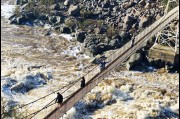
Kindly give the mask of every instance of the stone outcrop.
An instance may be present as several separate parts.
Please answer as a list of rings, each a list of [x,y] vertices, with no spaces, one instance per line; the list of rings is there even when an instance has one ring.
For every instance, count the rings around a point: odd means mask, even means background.
[[[17,5],[20,5],[19,15],[16,14],[10,17],[10,23],[15,24],[27,24],[38,25],[42,26],[46,24],[50,24],[53,28],[61,33],[73,33],[78,41],[82,43],[84,42],[86,48],[90,50],[90,52],[97,54],[105,52],[107,50],[112,50],[118,48],[131,39],[131,37],[137,35],[139,31],[147,27],[160,17],[163,15],[163,9],[157,7],[161,3],[158,1],[134,0],[124,0],[120,1],[118,0],[114,0],[108,1],[110,0],[91,1],[87,0],[71,1],[72,0],[57,1],[49,5],[44,5],[45,9],[42,7],[44,3],[39,2],[35,3],[31,2],[27,0],[17,0]],[[33,9],[29,10],[29,4],[33,4]],[[120,35],[118,38],[114,37],[116,35]],[[84,35],[88,35],[88,37]],[[37,4],[43,4],[41,5]],[[106,42],[103,41],[106,40]]]

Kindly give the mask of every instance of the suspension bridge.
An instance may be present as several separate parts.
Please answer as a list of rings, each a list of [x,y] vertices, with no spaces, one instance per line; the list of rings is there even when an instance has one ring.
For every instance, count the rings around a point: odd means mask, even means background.
[[[149,40],[154,36],[155,36],[161,31],[171,22],[175,19],[179,19],[179,6],[177,6],[170,11],[168,12],[162,17],[151,25],[145,29],[135,37],[134,41],[134,45],[132,47],[132,41],[127,42],[124,46],[117,50],[108,57],[107,56],[106,62],[109,62],[105,69],[106,70],[100,71],[100,70],[98,66],[96,66],[83,77],[86,79],[86,84],[84,88],[80,88],[72,93],[68,96],[64,98],[65,101],[63,102],[61,107],[60,109],[56,108],[54,109],[50,112],[48,112],[46,116],[42,117],[44,119],[58,119],[64,115],[69,110],[80,100],[96,86],[115,68],[128,58],[134,53],[138,50],[146,45],[148,41]],[[80,80],[82,79],[76,79],[75,81],[45,96],[27,104],[17,107],[12,110],[16,110],[20,108],[23,108],[28,105],[36,102],[55,93],[64,89],[66,89],[60,94],[62,94],[71,89],[72,86],[79,86],[80,84]],[[55,104],[55,99],[54,99],[45,106],[38,111],[35,112],[25,116],[21,119],[37,119],[37,115],[42,111]],[[174,53],[180,53],[178,52],[179,46],[179,41],[178,43],[179,37],[179,30],[177,30],[175,44],[175,48]],[[179,28],[179,24],[178,22],[177,28]]]
[[[124,61],[128,58],[139,49],[146,45],[147,41],[157,34],[160,31],[168,24],[173,20],[179,17],[179,6],[169,12],[164,16],[150,26],[143,30],[140,34],[135,37],[135,39],[133,47],[131,45],[131,41],[130,41],[106,59],[106,61],[111,61],[106,68],[106,69],[101,72],[100,73],[99,67],[94,68],[94,69],[85,76],[85,78],[87,81],[85,88],[81,88],[72,94],[68,99],[64,101],[61,108],[59,109],[57,108],[55,109],[46,116],[45,115],[44,119],[57,119],[61,117],[70,109],[80,100],[96,86],[115,68]],[[178,47],[178,44],[176,44],[176,47]]]

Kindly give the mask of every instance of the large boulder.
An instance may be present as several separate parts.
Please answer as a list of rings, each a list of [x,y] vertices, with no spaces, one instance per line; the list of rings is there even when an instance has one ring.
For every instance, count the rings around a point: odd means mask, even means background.
[[[36,13],[30,12],[26,12],[28,13],[23,14],[24,17],[29,20],[33,20],[37,18],[38,17],[34,14]]]
[[[127,30],[128,31],[132,28],[133,24],[135,24],[137,21],[138,20],[134,17],[130,15],[126,15],[124,19],[123,29]]]
[[[127,10],[129,8],[134,6],[135,5],[137,4],[134,2],[126,2],[122,4],[121,7]]]
[[[106,1],[102,3],[101,6],[103,8],[109,8],[110,6],[110,2],[108,1]]]
[[[63,22],[63,18],[59,16],[49,16],[49,18],[48,18],[50,23],[54,24],[55,23],[62,23]]]
[[[17,22],[17,24],[23,24],[27,22],[27,18],[23,16],[18,17],[16,18]]]
[[[104,43],[100,43],[97,45],[94,44],[89,47],[90,52],[94,55],[100,54],[110,49],[108,45]]]
[[[24,83],[20,82],[14,85],[10,88],[12,91],[18,92],[22,92],[25,88],[25,87]]]
[[[68,14],[71,16],[76,16],[80,15],[80,10],[78,5],[74,6],[75,5],[70,5],[69,9],[68,10]]]
[[[71,29],[69,27],[64,24],[60,25],[60,27],[59,31],[62,33],[70,34],[71,33]]]
[[[146,1],[144,0],[140,0],[139,3],[141,6],[145,6],[146,5]]]
[[[140,28],[144,28],[148,26],[154,22],[154,17],[152,16],[148,16],[146,17],[144,16],[140,18],[139,27]]]
[[[128,71],[129,70],[140,64],[142,60],[142,57],[140,53],[134,53],[128,60],[126,63],[126,67]]]
[[[92,34],[88,34],[85,39],[84,41],[84,45],[85,47],[89,47],[94,44],[95,45],[99,44],[100,43],[100,39],[98,39],[96,35]]]
[[[110,49],[111,48],[113,49],[118,48],[123,45],[121,39],[117,38],[114,39],[109,42]]]
[[[65,0],[64,3],[65,6],[69,6],[71,2],[70,0]]]
[[[137,22],[137,20],[134,16],[128,15],[126,15],[124,19],[124,23],[129,24],[127,25],[132,25]]]
[[[123,32],[119,35],[121,35],[121,37],[124,42],[130,40],[131,39],[131,35],[130,32]]]
[[[29,0],[16,0],[16,5],[23,5],[29,2],[27,1]]]
[[[78,42],[79,41],[81,43],[83,43],[85,38],[86,38],[86,33],[88,32],[82,31],[77,31],[75,35],[75,36]]]
[[[17,20],[16,15],[14,15],[10,17],[9,20],[10,24],[17,24]]]
[[[61,4],[54,4],[50,6],[50,9],[60,11],[61,10],[65,10],[66,8],[67,7]]]
[[[102,27],[98,28],[100,27],[98,27],[94,29],[96,35],[97,34],[105,34],[103,33],[107,32],[106,28]]]

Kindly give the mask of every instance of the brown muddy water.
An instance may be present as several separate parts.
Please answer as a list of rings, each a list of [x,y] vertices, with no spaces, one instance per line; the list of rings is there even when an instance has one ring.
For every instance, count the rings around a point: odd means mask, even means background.
[[[66,85],[91,70],[95,66],[90,63],[91,58],[85,55],[81,49],[82,45],[69,36],[68,37],[60,36],[56,34],[49,36],[43,36],[48,31],[44,28],[39,27],[21,26],[13,25],[9,24],[6,16],[9,16],[8,11],[12,11],[5,9],[8,7],[13,9],[13,6],[7,6],[15,3],[13,0],[7,3],[5,0],[1,2],[1,13],[3,13],[1,19],[1,93],[2,105],[1,105],[1,112],[7,111],[9,106],[14,104],[21,105],[29,103]],[[114,71],[101,83],[96,87],[71,109],[63,118],[67,119],[145,119],[149,118],[154,119],[179,119],[179,74],[175,73],[168,73],[163,69],[159,69],[152,72],[124,71],[118,72]],[[40,109],[56,97],[56,93],[21,109],[16,110],[16,115],[25,116],[39,110]],[[33,119],[41,119],[58,105],[53,105],[36,115]],[[77,85],[64,94],[64,98],[77,89],[78,89],[79,85]],[[39,68],[33,68],[30,72],[27,68],[32,66],[42,66]],[[2,108],[5,104],[7,108]],[[12,117],[12,119],[16,116]]]

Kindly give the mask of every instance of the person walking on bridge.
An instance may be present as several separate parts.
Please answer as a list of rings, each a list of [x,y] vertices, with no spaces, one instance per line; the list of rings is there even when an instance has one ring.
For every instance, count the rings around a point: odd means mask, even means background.
[[[100,58],[101,59],[96,61],[99,63],[100,69],[102,71],[105,69],[106,65],[108,62],[105,62],[105,58],[106,58],[104,55]]]
[[[81,88],[84,88],[85,86],[85,79],[83,75],[81,82]]]
[[[55,103],[58,103],[58,107],[60,108],[63,101],[63,97],[58,91],[57,96],[55,100]]]

